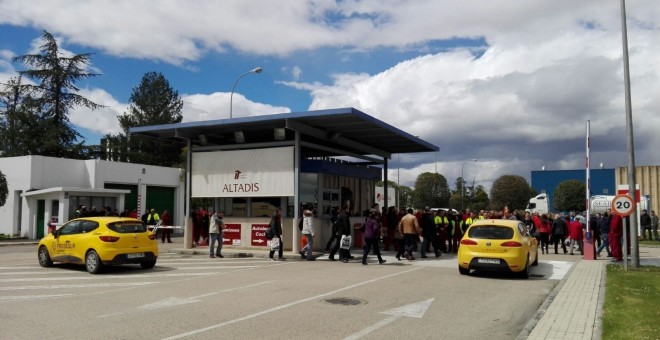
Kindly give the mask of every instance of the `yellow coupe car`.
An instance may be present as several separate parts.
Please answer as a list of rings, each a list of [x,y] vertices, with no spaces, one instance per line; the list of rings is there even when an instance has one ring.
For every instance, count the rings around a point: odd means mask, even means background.
[[[107,217],[90,217],[71,220],[52,233],[41,239],[37,248],[39,264],[43,267],[50,267],[55,262],[65,263],[84,264],[88,272],[94,274],[100,273],[105,265],[138,264],[145,269],[150,269],[155,266],[158,255],[158,245],[155,234],[147,229],[146,225],[142,221],[131,218]]]
[[[477,221],[471,225],[461,239],[458,251],[458,266],[460,274],[467,275],[471,269],[480,270],[513,272],[524,278],[530,278],[530,266],[538,265],[538,240],[532,236],[521,221],[498,219],[487,219]]]

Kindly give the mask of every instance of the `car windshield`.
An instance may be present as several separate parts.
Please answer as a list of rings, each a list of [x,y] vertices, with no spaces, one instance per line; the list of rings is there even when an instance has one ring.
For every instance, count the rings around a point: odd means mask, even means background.
[[[147,230],[146,226],[142,223],[136,222],[116,222],[108,224],[109,229],[119,233],[127,233],[146,232]]]
[[[503,226],[487,225],[489,226],[475,226],[469,230],[468,235],[470,238],[483,239],[509,239],[513,238],[514,234],[514,230],[512,228]]]

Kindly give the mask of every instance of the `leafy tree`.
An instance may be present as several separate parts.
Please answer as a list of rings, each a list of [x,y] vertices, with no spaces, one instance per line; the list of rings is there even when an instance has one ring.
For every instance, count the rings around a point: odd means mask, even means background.
[[[525,208],[531,196],[532,189],[525,178],[517,175],[503,175],[494,182],[491,191],[491,197],[490,208],[497,210],[501,210],[506,206],[512,211],[515,209],[521,210]]]
[[[468,208],[472,210],[480,210],[488,208],[489,201],[487,193],[482,185],[467,185],[462,177],[458,177],[455,183],[456,189],[452,191],[452,194],[449,201],[450,207],[461,210]]]
[[[6,202],[6,199],[8,195],[8,186],[6,178],[4,174],[0,171],[0,207],[4,206]]]
[[[28,69],[19,71],[20,75],[35,81],[37,85],[27,84],[19,84],[21,90],[30,94],[38,103],[40,115],[37,120],[38,124],[32,127],[39,131],[40,148],[37,153],[45,156],[75,158],[87,158],[87,148],[83,145],[84,141],[77,142],[82,136],[76,131],[70,122],[68,116],[70,110],[76,107],[83,106],[93,110],[102,107],[78,94],[79,89],[75,85],[76,81],[93,77],[98,75],[85,71],[85,66],[89,63],[91,54],[77,54],[69,57],[61,56],[56,40],[50,33],[44,31],[42,36],[44,43],[40,48],[40,54],[28,54],[15,57],[11,61],[23,63]]]
[[[419,175],[416,180],[413,193],[413,198],[412,202],[414,207],[421,208],[425,206],[436,207],[445,207],[449,204],[450,192],[446,179],[442,174],[426,172]]]
[[[460,191],[456,190],[450,196],[448,208],[453,208],[458,210],[463,206],[465,205],[465,201]]]
[[[119,160],[128,162],[163,166],[174,166],[181,163],[180,157],[183,144],[177,141],[160,140],[138,135],[129,135],[129,128],[134,127],[178,123],[182,121],[182,113],[183,101],[161,73],[153,72],[148,72],[143,77],[139,85],[133,89],[130,99],[129,111],[118,117],[123,134],[115,135],[106,135],[102,142],[101,149],[108,149],[112,150],[110,154],[106,154],[101,158]]]
[[[41,136],[39,107],[38,102],[23,90],[22,83],[22,77],[11,78],[0,92],[0,155],[8,157],[35,154],[39,154],[39,149],[42,144],[40,140]]]
[[[485,191],[485,189],[482,185],[478,185],[474,191],[474,195],[473,195],[471,204],[469,204],[469,208],[475,211],[478,211],[488,209],[490,201],[488,195]]]
[[[398,208],[401,209],[405,209],[413,206],[412,202],[413,198],[413,189],[409,187],[405,186],[399,186],[398,191],[399,189],[399,197]]]
[[[582,211],[586,209],[586,184],[582,181],[572,179],[574,180],[567,180],[559,183],[554,191],[554,200],[553,205],[556,211]]]

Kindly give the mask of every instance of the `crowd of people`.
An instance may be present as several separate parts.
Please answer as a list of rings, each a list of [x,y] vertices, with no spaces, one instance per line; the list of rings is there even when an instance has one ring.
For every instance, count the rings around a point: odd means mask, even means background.
[[[415,253],[419,252],[420,258],[427,258],[430,251],[435,257],[439,257],[444,253],[456,253],[461,239],[469,226],[475,221],[485,219],[515,219],[524,223],[533,237],[537,238],[542,254],[550,254],[552,247],[557,255],[560,247],[564,254],[584,254],[584,237],[592,237],[597,246],[596,253],[598,257],[604,249],[608,256],[618,261],[622,260],[621,240],[623,236],[622,218],[612,213],[596,214],[590,218],[590,227],[586,226],[586,218],[581,214],[572,212],[566,215],[529,213],[505,208],[501,211],[489,210],[472,211],[468,208],[461,212],[451,209],[431,209],[427,207],[416,211],[412,209],[400,210],[392,206],[381,210],[378,204],[374,204],[364,215],[364,222],[359,230],[359,235],[354,235],[347,207],[335,207],[331,214],[332,231],[325,248],[329,260],[346,263],[355,258],[350,252],[350,246],[341,246],[349,237],[363,237],[364,243],[361,259],[362,264],[367,264],[367,259],[370,252],[377,257],[379,265],[385,263],[379,250],[395,250],[397,260],[415,261]],[[210,212],[201,208],[195,208],[191,215],[193,222],[193,247],[217,242],[218,246],[216,251],[211,244],[210,257],[223,257],[220,252],[222,247],[223,212]],[[313,261],[312,252],[314,241],[319,232],[312,210],[305,210],[299,224],[300,231],[307,242],[300,252],[301,258]],[[271,217],[269,225],[269,239],[277,242],[276,247],[271,247],[268,260],[275,261],[283,258],[282,227],[282,210],[278,208]],[[657,229],[658,219],[653,210],[649,216],[644,209],[641,218],[643,238],[652,239],[659,241]],[[147,219],[154,213],[153,209]]]

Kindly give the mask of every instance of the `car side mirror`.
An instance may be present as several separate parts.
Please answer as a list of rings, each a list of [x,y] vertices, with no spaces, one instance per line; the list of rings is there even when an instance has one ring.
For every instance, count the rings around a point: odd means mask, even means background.
[[[52,234],[53,234],[53,237],[57,239],[61,232],[61,229],[58,229],[54,230]]]

